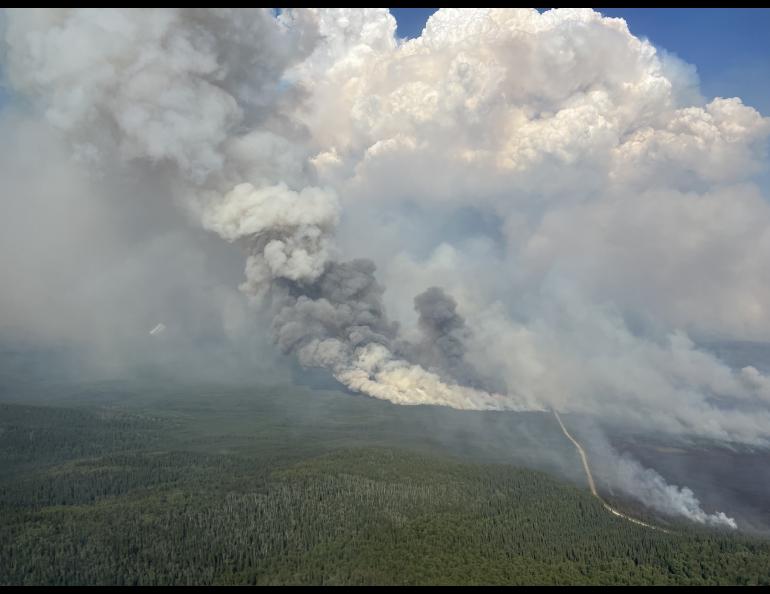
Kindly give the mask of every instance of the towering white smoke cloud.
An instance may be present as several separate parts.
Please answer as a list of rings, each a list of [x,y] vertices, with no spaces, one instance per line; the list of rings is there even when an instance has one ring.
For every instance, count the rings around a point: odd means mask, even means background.
[[[351,389],[403,404],[431,403],[470,409],[556,408],[666,431],[767,445],[770,438],[769,379],[753,366],[736,372],[697,345],[702,338],[765,338],[770,330],[770,206],[752,177],[766,166],[770,120],[736,98],[701,98],[693,69],[632,35],[624,22],[589,10],[443,9],[432,15],[419,39],[397,42],[393,17],[384,9],[286,10],[277,14],[267,9],[56,9],[7,11],[4,68],[11,86],[73,143],[75,160],[97,172],[133,167],[207,229],[244,247],[247,262],[242,290],[272,311],[275,343],[306,365],[324,367]],[[481,223],[440,226],[471,212]],[[386,316],[386,304],[406,324],[399,327]]]
[[[767,445],[770,423],[766,400],[750,371],[735,372],[697,345],[701,339],[726,338],[763,339],[770,330],[770,284],[767,249],[770,210],[752,176],[766,167],[770,120],[736,98],[702,99],[693,69],[630,34],[625,22],[588,10],[441,9],[429,19],[420,38],[393,45],[390,15],[361,19],[320,11],[320,32],[330,40],[289,72],[314,94],[302,117],[318,141],[319,150],[312,160],[320,177],[336,188],[350,223],[342,228],[346,244],[375,255],[388,279],[390,307],[408,316],[403,286],[421,291],[437,284],[456,297],[473,333],[465,357],[486,376],[496,376],[524,400],[672,431]],[[457,238],[437,230],[434,220],[470,210],[496,222],[483,228],[460,229]],[[373,219],[387,222],[376,248],[353,230]],[[405,234],[403,228],[434,237],[432,254]]]

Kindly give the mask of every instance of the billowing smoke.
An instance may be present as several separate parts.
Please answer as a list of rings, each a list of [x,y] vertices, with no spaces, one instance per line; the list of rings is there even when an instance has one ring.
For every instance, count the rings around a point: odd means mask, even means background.
[[[642,502],[652,509],[664,515],[676,517],[681,516],[698,523],[711,526],[734,529],[738,527],[737,522],[722,511],[706,512],[692,490],[686,487],[669,484],[661,474],[650,468],[644,466],[627,452],[620,453],[609,442],[601,429],[594,424],[584,419],[575,423],[573,429],[578,428],[584,444],[587,447],[592,471],[601,491],[634,499]]]
[[[615,464],[606,469],[608,474],[613,477],[613,484],[624,493],[641,501],[653,509],[672,516],[683,516],[697,523],[734,529],[738,526],[734,519],[729,517],[724,512],[718,511],[708,515],[702,508],[700,502],[691,489],[668,484],[662,476],[654,470],[644,467],[637,461],[627,455],[615,457]]]
[[[317,282],[309,285],[283,281],[275,291],[280,308],[274,320],[275,342],[286,352],[296,353],[303,366],[328,368],[339,381],[354,390],[402,404],[438,404],[463,409],[517,409],[516,403],[512,398],[487,392],[455,381],[447,382],[439,369],[427,369],[411,360],[409,354],[416,350],[403,344],[396,345],[399,327],[387,319],[381,299],[384,289],[376,282],[374,264],[366,259],[340,263],[330,263]]]
[[[243,248],[246,262],[242,292],[271,316],[274,342],[305,365],[325,368],[350,389],[403,404],[438,404],[464,409],[559,409],[668,432],[769,445],[768,378],[754,366],[736,371],[698,345],[703,338],[761,339],[770,331],[770,208],[755,177],[766,165],[770,120],[736,98],[702,98],[694,69],[631,34],[623,20],[605,18],[593,10],[443,9],[432,15],[419,39],[397,41],[394,18],[384,9],[196,9],[67,9],[7,11],[3,73],[19,100],[19,118],[44,117],[73,146],[71,168],[113,187],[104,193],[122,195],[125,177],[140,178],[153,195],[171,198],[196,224]],[[691,495],[632,469],[635,484],[650,484],[649,500],[664,498],[697,517]],[[28,303],[23,297],[8,299],[9,317]]]
[[[284,184],[259,188],[243,182],[226,194],[223,200],[210,203],[204,215],[204,225],[229,241],[244,240],[248,250],[246,273],[247,279],[242,288],[249,294],[260,297],[269,290],[274,280],[282,279],[303,286],[320,278],[329,263],[333,246],[332,239],[338,216],[336,198],[333,192],[316,188],[304,188],[299,192],[292,191]]]
[[[296,353],[302,365],[324,367],[350,389],[403,404],[439,404],[461,408],[523,408],[516,399],[443,380],[441,376],[394,354],[391,344],[398,329],[387,321],[371,261],[338,262],[334,253],[334,234],[339,215],[337,197],[333,189],[310,185],[314,174],[299,164],[308,160],[307,130],[285,119],[296,92],[283,81],[286,69],[306,57],[317,32],[312,13],[286,11],[277,16],[269,10],[186,10],[85,10],[13,13],[8,28],[10,79],[42,102],[51,123],[70,134],[84,156],[98,160],[112,156],[142,162],[148,167],[163,167],[191,210],[200,213],[202,224],[228,241],[241,241],[247,251],[246,279],[241,288],[257,299],[269,298],[277,311],[274,328],[276,342],[286,352]]]
[[[484,380],[475,368],[466,358],[468,348],[466,344],[472,334],[464,319],[457,311],[457,302],[440,287],[431,287],[415,297],[414,302],[415,309],[418,314],[418,328],[422,336],[416,344],[402,343],[401,348],[424,367],[428,369],[435,369],[440,375],[454,378],[458,383],[487,390],[507,391],[504,386],[489,387],[490,380]]]

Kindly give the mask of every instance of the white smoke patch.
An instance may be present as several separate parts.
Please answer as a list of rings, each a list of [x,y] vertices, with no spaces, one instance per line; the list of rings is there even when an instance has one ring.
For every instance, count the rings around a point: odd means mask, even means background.
[[[338,209],[335,195],[332,191],[315,188],[304,188],[299,192],[292,191],[283,183],[258,189],[249,183],[238,185],[220,201],[212,204],[203,219],[204,225],[229,241],[251,238],[250,253],[246,271],[247,281],[242,288],[250,294],[258,295],[267,290],[272,280],[282,278],[294,281],[313,282],[322,274],[333,253],[332,235],[338,219]]]
[[[770,378],[769,378],[761,373],[753,366],[746,366],[741,369],[739,376],[741,380],[747,385],[749,389],[753,391],[759,399],[770,402]]]
[[[692,75],[671,68],[671,58],[661,59],[652,45],[631,35],[622,19],[607,19],[592,10],[552,10],[541,14],[533,9],[446,9],[434,13],[421,36],[394,48],[386,43],[388,27],[363,28],[357,41],[345,38],[350,50],[325,71],[309,70],[302,63],[296,71],[317,98],[306,120],[326,148],[316,159],[321,173],[343,185],[352,198],[368,191],[370,199],[392,200],[393,196],[419,195],[421,201],[487,204],[509,214],[521,200],[588,197],[613,185],[627,186],[634,171],[642,167],[644,179],[653,184],[671,179],[671,174],[702,181],[726,180],[747,175],[761,164],[768,125],[759,114],[736,99],[718,99],[706,106],[681,103],[691,97]],[[321,13],[321,29],[335,31],[338,14]],[[334,54],[323,42],[313,56]]]
[[[702,508],[700,502],[691,489],[668,484],[662,476],[654,470],[644,467],[638,462],[627,455],[615,457],[615,468],[609,470],[612,485],[627,494],[641,501],[651,508],[667,515],[680,516],[701,524],[736,529],[737,525],[734,519],[719,511],[708,515]]]
[[[540,319],[525,324],[512,322],[499,302],[486,308],[474,319],[475,336],[471,348],[480,355],[474,359],[482,372],[489,374],[500,373],[508,384],[532,401],[549,403],[558,410],[597,415],[620,426],[625,424],[682,435],[698,435],[718,440],[739,441],[765,447],[770,443],[768,433],[770,416],[762,390],[766,377],[757,372],[733,370],[713,355],[698,348],[683,332],[634,334],[616,310],[594,304],[563,288],[559,299],[542,301]],[[720,401],[739,403],[744,407],[720,406]]]
[[[541,284],[556,268],[562,278],[581,287],[591,299],[612,301],[625,309],[655,318],[656,322],[700,334],[708,333],[764,336],[770,328],[767,290],[770,280],[763,254],[769,241],[770,209],[756,186],[741,183],[703,193],[653,190],[638,194],[619,194],[578,205],[552,209],[519,251],[523,284]]]
[[[396,358],[382,345],[371,344],[356,350],[351,365],[339,367],[335,371],[335,377],[351,388],[374,397],[388,400],[400,404],[419,404],[449,406],[453,408],[469,410],[533,410],[533,405],[525,402],[516,396],[491,393],[469,387],[443,381],[437,374],[429,372],[421,367]]]
[[[641,502],[650,508],[664,515],[674,517],[683,517],[700,524],[717,527],[737,529],[737,522],[723,512],[715,510],[711,513],[705,511],[699,499],[689,487],[670,484],[659,472],[644,466],[627,452],[620,453],[610,444],[601,428],[587,418],[573,417],[570,422],[579,432],[580,438],[587,449],[590,467],[600,492],[627,497]]]

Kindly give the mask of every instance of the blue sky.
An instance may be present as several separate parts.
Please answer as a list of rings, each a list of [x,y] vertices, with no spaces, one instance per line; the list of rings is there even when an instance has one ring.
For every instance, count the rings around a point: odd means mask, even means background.
[[[604,8],[599,11],[608,16],[625,18],[633,35],[647,38],[655,45],[675,54],[685,61],[696,66],[701,82],[702,93],[707,98],[718,96],[729,97],[738,96],[765,115],[770,115],[770,9],[667,9],[663,8],[619,9]],[[398,23],[398,36],[403,37],[414,37],[419,35],[426,20],[437,8],[390,8]]]

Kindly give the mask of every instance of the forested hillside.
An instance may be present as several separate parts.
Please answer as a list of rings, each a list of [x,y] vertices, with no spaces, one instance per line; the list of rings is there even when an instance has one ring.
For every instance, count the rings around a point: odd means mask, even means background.
[[[506,465],[475,462],[423,448],[367,443],[365,439],[296,430],[268,431],[271,414],[262,409],[263,439],[247,443],[234,439],[229,445],[217,427],[200,428],[204,419],[194,413],[142,415],[99,408],[0,404],[0,583],[5,584],[608,584],[620,583],[729,584],[770,584],[770,542],[677,524],[674,535],[653,531],[608,515],[585,490],[542,473]]]

